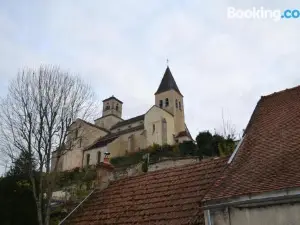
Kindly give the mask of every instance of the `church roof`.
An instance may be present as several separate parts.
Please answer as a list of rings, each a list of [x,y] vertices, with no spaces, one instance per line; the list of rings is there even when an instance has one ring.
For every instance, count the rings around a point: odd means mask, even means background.
[[[154,224],[158,225],[167,224],[171,225],[192,224],[205,225],[203,210],[201,205],[201,201],[203,197],[215,180],[224,169],[228,158],[222,158],[203,160],[197,163],[145,173],[145,174],[122,179],[112,182],[105,190],[95,190],[66,220],[62,225],[85,225],[98,224],[115,225],[134,224],[145,225]]]
[[[299,172],[300,159],[300,86],[282,91],[266,96],[261,97],[251,117],[240,145],[236,152],[232,155],[232,160],[222,175],[205,198],[205,200],[214,202],[218,200],[248,195],[300,187],[300,170]]]
[[[159,86],[155,94],[155,95],[166,91],[173,90],[175,91],[182,96],[182,95],[179,89],[171,72],[169,67],[167,67],[163,77]]]
[[[107,98],[102,101],[103,102],[114,99],[115,100],[122,104],[123,104],[123,102],[115,97],[114,96],[110,96],[112,97]]]
[[[137,122],[143,120],[144,120],[145,114],[144,114],[134,117],[131,118],[126,120],[121,121],[117,123],[110,128],[110,130],[112,130],[119,127],[131,124],[132,123]]]

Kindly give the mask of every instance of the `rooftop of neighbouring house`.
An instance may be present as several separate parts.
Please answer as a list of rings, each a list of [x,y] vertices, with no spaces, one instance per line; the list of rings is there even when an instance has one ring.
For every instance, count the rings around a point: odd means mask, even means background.
[[[197,163],[151,172],[141,175],[130,177],[113,182],[104,190],[97,190],[72,214],[67,219],[63,224],[67,225],[126,224],[167,224],[171,225],[196,224],[204,225],[204,217],[201,205],[201,200],[217,177],[224,169],[228,158],[205,159]]]
[[[213,186],[209,193],[205,196],[204,201],[221,201],[225,199],[246,195],[263,193],[267,192],[300,187],[300,92],[300,86],[285,90],[266,96],[261,97],[252,115],[248,125],[242,142],[232,161],[221,176]]]

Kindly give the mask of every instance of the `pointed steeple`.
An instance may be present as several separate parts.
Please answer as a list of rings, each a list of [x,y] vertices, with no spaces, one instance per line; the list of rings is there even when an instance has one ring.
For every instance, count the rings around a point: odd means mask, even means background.
[[[169,68],[169,66],[167,66],[166,70],[159,86],[155,94],[155,95],[166,91],[173,90],[175,91],[182,96],[181,92],[180,92],[178,87],[172,74]]]

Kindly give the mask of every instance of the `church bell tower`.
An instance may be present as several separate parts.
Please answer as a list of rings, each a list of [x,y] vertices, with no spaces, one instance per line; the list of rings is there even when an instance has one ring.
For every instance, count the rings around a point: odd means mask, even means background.
[[[174,117],[175,127],[175,131],[177,134],[182,131],[185,131],[185,124],[184,111],[183,96],[180,91],[177,85],[169,67],[168,65],[167,67],[160,84],[155,94],[155,105],[171,113]]]

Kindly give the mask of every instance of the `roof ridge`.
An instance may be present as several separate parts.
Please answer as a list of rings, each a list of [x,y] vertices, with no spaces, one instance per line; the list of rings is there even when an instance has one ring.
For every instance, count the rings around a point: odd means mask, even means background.
[[[109,133],[112,133],[110,131],[104,128],[103,128],[91,123],[92,122],[89,122],[80,118],[77,119],[91,126],[99,129],[105,131]]]
[[[266,98],[276,96],[277,94],[281,94],[288,91],[292,91],[299,88],[300,90],[300,85],[297,85],[297,86],[290,88],[283,89],[279,91],[277,91],[267,95],[262,95],[261,98]]]

